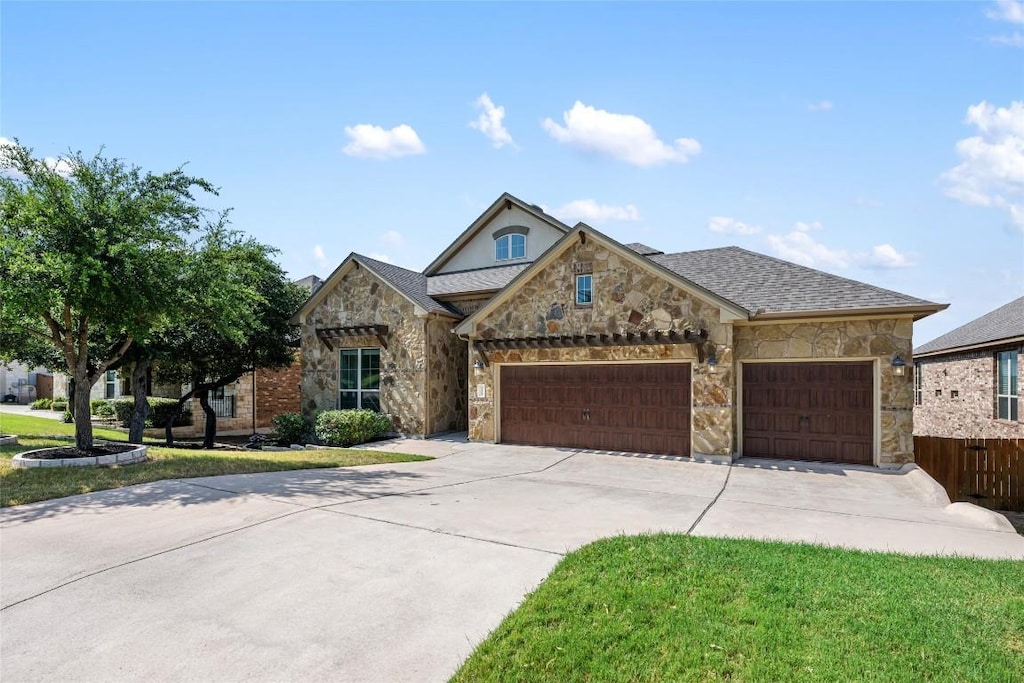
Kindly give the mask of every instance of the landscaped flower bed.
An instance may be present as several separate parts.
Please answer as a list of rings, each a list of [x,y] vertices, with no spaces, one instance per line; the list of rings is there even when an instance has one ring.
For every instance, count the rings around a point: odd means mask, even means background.
[[[147,447],[133,444],[101,444],[88,451],[82,451],[72,446],[42,449],[25,452],[15,456],[11,462],[13,467],[25,468],[32,467],[79,467],[124,465],[142,462],[147,459]]]

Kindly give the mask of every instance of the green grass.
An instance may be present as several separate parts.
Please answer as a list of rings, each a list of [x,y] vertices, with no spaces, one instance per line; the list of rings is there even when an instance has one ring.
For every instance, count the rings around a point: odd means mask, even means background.
[[[756,541],[656,535],[602,540],[566,556],[549,577],[474,653],[456,674],[453,681],[903,681],[1021,681],[1024,677],[1024,562],[905,556]]]
[[[326,449],[294,451],[210,451],[170,448],[150,445],[147,462],[132,465],[100,468],[13,468],[10,463],[14,455],[29,450],[54,446],[65,446],[73,443],[74,426],[38,417],[4,414],[0,418],[0,433],[19,435],[19,444],[0,447],[0,508],[78,494],[167,479],[333,467],[427,460],[424,456],[346,449]],[[125,433],[95,428],[95,438],[125,441]]]

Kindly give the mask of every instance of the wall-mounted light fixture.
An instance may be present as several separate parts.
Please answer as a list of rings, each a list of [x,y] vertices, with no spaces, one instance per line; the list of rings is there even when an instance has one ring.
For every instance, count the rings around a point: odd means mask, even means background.
[[[899,354],[895,354],[891,361],[891,365],[893,369],[893,375],[897,377],[903,377],[906,372],[906,363]]]
[[[485,366],[483,362],[483,361],[478,359],[474,362],[473,367],[476,372],[478,372],[482,371]]]
[[[707,369],[709,373],[715,373],[718,362],[717,358],[713,349],[710,354],[706,360]]]

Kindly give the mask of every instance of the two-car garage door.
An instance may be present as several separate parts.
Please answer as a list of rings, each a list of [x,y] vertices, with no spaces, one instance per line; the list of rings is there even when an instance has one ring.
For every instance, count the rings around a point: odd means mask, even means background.
[[[690,455],[691,375],[689,363],[636,364],[507,365],[500,368],[500,440],[506,443],[678,455]],[[872,362],[742,363],[742,455],[872,465],[874,445],[874,375]]]
[[[501,367],[500,410],[501,441],[506,443],[556,446],[573,448],[665,454],[687,456],[690,452],[690,365],[675,363],[650,364],[510,365]]]

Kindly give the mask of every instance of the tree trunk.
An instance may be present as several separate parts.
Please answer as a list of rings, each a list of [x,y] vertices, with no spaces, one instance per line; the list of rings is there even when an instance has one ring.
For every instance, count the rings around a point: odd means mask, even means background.
[[[142,444],[145,424],[150,409],[147,396],[147,381],[148,371],[152,362],[148,360],[141,360],[135,364],[132,376],[132,391],[134,402],[134,408],[129,427],[129,442],[133,444]]]
[[[72,413],[72,417],[76,414],[75,407],[75,393],[76,381],[72,376],[68,382],[67,392],[68,406],[68,410]]]
[[[204,389],[198,393],[199,401],[205,415],[203,449],[209,449],[213,448],[216,434],[216,413],[209,404],[208,398],[209,396],[209,391]]]
[[[85,377],[76,377],[75,382],[74,401],[69,403],[69,407],[73,405],[76,448],[85,451],[91,450],[94,446],[90,406],[90,392],[91,386]]]

